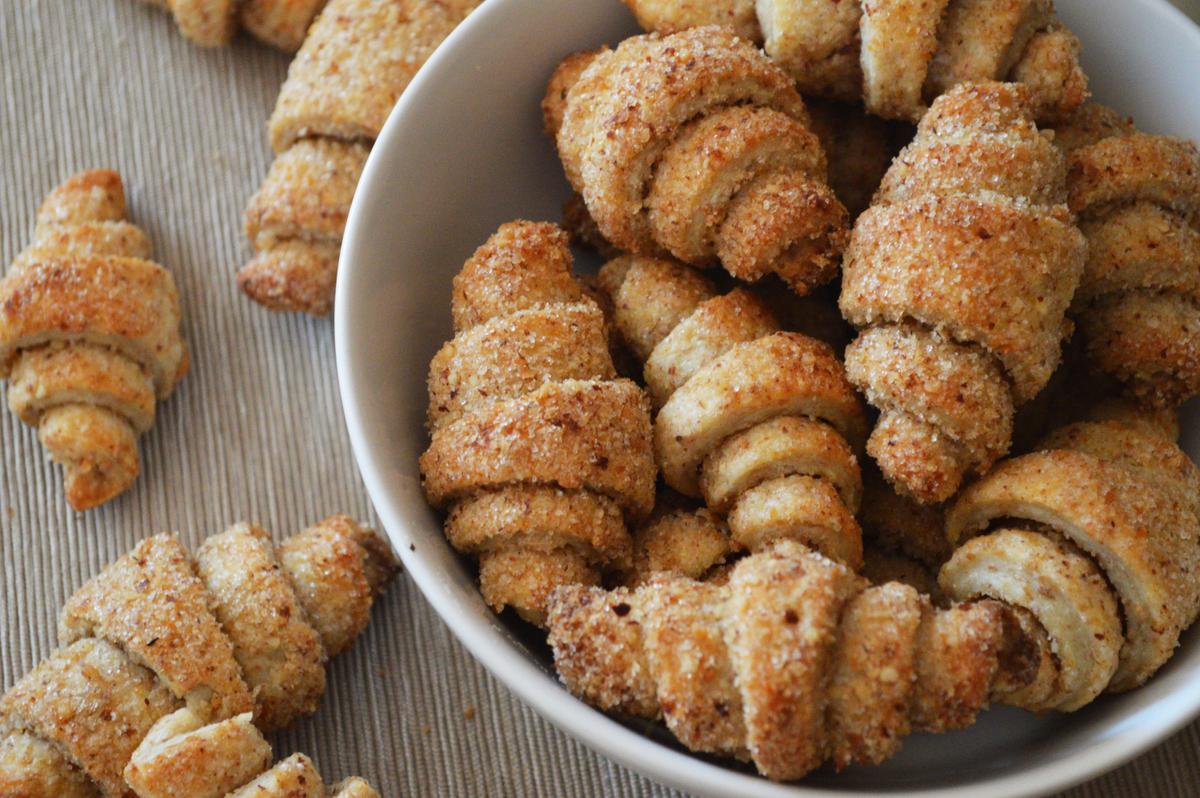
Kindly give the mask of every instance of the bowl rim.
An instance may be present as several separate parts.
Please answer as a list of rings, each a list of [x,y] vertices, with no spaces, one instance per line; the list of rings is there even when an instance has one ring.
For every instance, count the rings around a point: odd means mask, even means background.
[[[388,467],[371,444],[358,398],[363,370],[356,357],[355,315],[350,305],[356,274],[354,264],[368,242],[361,210],[387,181],[378,153],[388,149],[391,141],[401,138],[410,118],[409,108],[417,103],[432,75],[456,58],[456,52],[488,29],[493,19],[512,12],[509,8],[537,0],[486,0],[455,29],[419,71],[392,110],[365,165],[351,205],[341,247],[334,310],[335,355],[340,398],[355,461],[380,520],[406,568],[423,595],[460,642],[497,679],[546,720],[596,752],[660,783],[705,795],[752,795],[767,798],[868,798],[879,793],[813,787],[800,783],[775,783],[756,775],[735,771],[666,746],[627,727],[574,697],[487,621],[476,617],[460,594],[427,563],[424,555],[399,544],[403,538],[391,531],[405,529],[410,522],[384,484]],[[1145,752],[1200,714],[1200,690],[1189,695],[1173,695],[1154,704],[1156,722],[1136,723],[1063,758],[981,781],[930,788],[888,791],[895,798],[948,798],[968,788],[974,798],[1011,798],[1044,795],[1068,788],[1109,771]],[[1120,0],[1140,5],[1144,13],[1164,17],[1163,23],[1184,29],[1200,52],[1200,27],[1167,0]]]

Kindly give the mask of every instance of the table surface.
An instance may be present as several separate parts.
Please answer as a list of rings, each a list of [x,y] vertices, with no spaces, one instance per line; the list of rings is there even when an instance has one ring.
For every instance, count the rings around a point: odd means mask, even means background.
[[[289,58],[242,38],[229,48],[207,51],[186,44],[165,14],[133,0],[0,0],[0,262],[8,263],[29,239],[35,208],[49,188],[77,169],[106,166],[124,174],[134,219],[149,232],[158,260],[175,274],[183,299],[194,368],[142,442],[144,474],[131,492],[99,510],[74,514],[63,499],[60,471],[48,463],[32,431],[7,412],[0,414],[0,675],[5,689],[54,648],[56,611],[76,587],[147,534],[174,529],[190,545],[240,519],[256,520],[281,537],[336,511],[375,521],[351,455],[338,400],[331,321],[267,313],[238,294],[233,274],[248,255],[241,224],[243,207],[271,163],[264,128]],[[279,756],[298,750],[312,754],[329,780],[361,773],[389,796],[666,796],[675,794],[595,755],[525,708],[468,655],[404,575],[378,604],[366,635],[331,666],[329,688],[319,714],[274,739]],[[1067,794],[1071,796],[1192,796],[1200,764],[1199,723],[1131,764]],[[1200,0],[1180,1],[1199,16]]]

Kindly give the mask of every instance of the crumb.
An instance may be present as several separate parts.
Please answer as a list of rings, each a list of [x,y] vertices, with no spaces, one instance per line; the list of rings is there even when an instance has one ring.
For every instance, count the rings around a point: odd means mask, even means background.
[[[471,721],[475,719],[476,715],[476,708],[473,706],[467,706],[463,711],[463,715],[466,720]]]

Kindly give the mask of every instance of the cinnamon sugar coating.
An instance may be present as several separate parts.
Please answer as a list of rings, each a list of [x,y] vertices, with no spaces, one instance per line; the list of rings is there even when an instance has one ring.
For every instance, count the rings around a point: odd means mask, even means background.
[[[665,36],[651,35],[629,39],[613,51],[571,56],[553,75],[543,105],[547,129],[554,133],[567,176],[584,201],[603,238],[619,248],[642,255],[670,254],[696,266],[719,262],[733,274],[752,281],[770,273],[781,275],[799,294],[833,278],[846,236],[847,212],[825,183],[826,163],[818,140],[809,129],[804,103],[782,71],[747,42],[725,29],[708,25]]]
[[[861,534],[854,515],[862,488],[851,440],[860,441],[865,423],[859,403],[832,351],[816,340],[795,333],[777,333],[778,325],[762,298],[742,287],[720,295],[710,281],[681,263],[643,256],[624,256],[603,265],[598,282],[613,300],[615,325],[634,354],[645,361],[644,374],[652,400],[661,407],[656,423],[656,454],[668,485],[690,496],[703,497],[708,508],[728,521],[732,546],[755,550],[779,537],[794,537],[815,546],[827,555],[856,567],[861,565]],[[725,546],[718,537],[706,535],[700,552],[681,552],[680,560],[699,573],[699,561],[719,557]],[[666,534],[662,542],[675,547],[674,535]],[[688,423],[705,429],[681,431]]]
[[[188,351],[180,335],[180,302],[172,276],[149,259],[149,244],[142,230],[127,222],[124,190],[119,176],[111,170],[90,170],[71,177],[49,194],[39,210],[33,242],[18,256],[0,286],[0,375],[10,380],[9,407],[25,422],[35,427],[52,460],[64,466],[68,501],[78,510],[94,508],[128,489],[141,471],[136,438],[152,426],[157,402],[166,399],[189,369]]]
[[[1139,133],[1132,123],[1107,107],[1091,104],[1060,125],[1056,141],[1070,156],[1069,188],[1071,209],[1082,217],[1080,225],[1090,245],[1083,278],[1071,310],[1082,334],[1088,366],[1118,381],[1127,395],[1144,405],[1162,408],[1178,406],[1200,390],[1200,204],[1200,153],[1193,142]]]
[[[271,767],[272,749],[252,722],[249,713],[207,725],[185,708],[161,719],[139,745],[125,771],[125,779],[139,798],[219,798],[230,795],[289,798],[311,794],[333,798],[378,798],[378,794],[364,779],[353,777],[326,789],[312,762],[302,755],[295,755]]]
[[[0,712],[6,732],[22,732],[53,744],[66,758],[42,758],[27,776],[44,784],[60,781],[76,784],[72,768],[78,768],[106,798],[120,798],[128,793],[121,772],[138,742],[159,718],[174,710],[179,703],[151,672],[137,665],[118,648],[109,643],[89,637],[57,650],[9,689],[0,700]],[[25,794],[28,784],[17,784],[17,795]]]
[[[853,0],[847,3],[824,0],[760,0],[755,4],[734,0],[700,4],[690,0],[625,0],[644,29],[666,34],[704,24],[720,24],[734,29],[742,37],[763,43],[766,53],[796,81],[802,94],[865,105],[870,114],[916,122],[932,100],[963,83],[1006,79],[1028,87],[1038,121],[1059,120],[1079,107],[1087,98],[1087,80],[1079,63],[1079,41],[1057,21],[1051,0]]]
[[[481,589],[486,602],[498,611],[510,606],[526,619],[541,625],[550,592],[561,583],[599,584],[602,574],[628,571],[632,557],[627,522],[643,520],[653,509],[656,471],[651,444],[649,405],[643,392],[630,381],[617,379],[610,349],[609,323],[592,290],[574,278],[567,233],[553,224],[520,221],[504,224],[466,262],[453,282],[452,313],[456,335],[434,356],[429,374],[431,444],[421,458],[423,486],[430,502],[449,510],[444,531],[454,547],[479,557]]]
[[[849,570],[793,541],[782,541],[736,563],[727,583],[697,582],[677,574],[658,574],[635,590],[573,586],[558,588],[551,600],[549,626],[556,667],[567,689],[601,709],[649,719],[663,718],[679,740],[692,750],[751,759],[762,774],[777,781],[800,778],[830,758],[839,769],[855,762],[880,762],[897,752],[901,738],[912,730],[940,731],[969,724],[986,702],[992,684],[1006,678],[1018,682],[1031,676],[1028,659],[1015,655],[1029,646],[1015,617],[999,602],[978,602],[939,611],[912,588],[894,583],[872,588]]]
[[[242,523],[207,541],[194,563],[172,535],[160,535],[146,540],[77,591],[64,608],[60,624],[61,649],[20,680],[0,700],[0,784],[9,795],[125,798],[131,794],[122,774],[138,746],[161,718],[184,707],[157,727],[126,774],[140,795],[197,795],[192,789],[211,775],[220,785],[213,794],[222,795],[247,781],[269,763],[269,750],[250,744],[262,738],[248,726],[251,708],[259,712],[256,722],[264,728],[278,727],[314,710],[324,684],[324,660],[349,644],[365,625],[371,603],[396,571],[393,555],[378,535],[343,516],[334,516],[285,541],[273,552],[263,531]]]
[[[1149,460],[1171,444],[1118,422],[1103,422],[1092,430],[1066,430],[1047,442],[1050,449],[1003,462],[987,477],[964,491],[947,516],[947,533],[952,543],[987,529],[993,520],[1006,519],[1005,524],[1030,524],[1036,533],[1042,524],[1069,541],[1101,571],[1120,603],[1124,632],[1115,673],[1101,688],[1120,692],[1140,685],[1171,656],[1182,630],[1191,624],[1200,605],[1193,575],[1200,562],[1200,528],[1194,510],[1194,500],[1184,487],[1196,479],[1195,467],[1176,458],[1166,463]],[[971,585],[972,592],[991,594],[988,577],[960,564],[961,575],[949,575],[941,584],[949,592],[957,585]],[[1073,589],[1095,591],[1096,578],[1084,575],[1064,578],[1063,584]],[[1105,435],[1123,435],[1134,448],[1119,451],[1115,444],[1103,442]],[[1071,692],[1050,699],[1070,705],[1085,699],[1087,692]],[[1018,600],[997,574],[995,591],[1008,591],[1007,600]],[[1141,445],[1132,444],[1135,435],[1145,436]],[[1067,592],[1065,598],[1051,597],[1050,601],[1072,600]],[[1045,611],[1031,605],[1034,616]]]
[[[916,139],[901,153],[884,179],[874,205],[859,217],[847,252],[840,305],[845,317],[863,331],[847,351],[848,374],[883,413],[867,447],[887,478],[901,492],[925,504],[943,501],[955,492],[966,475],[985,473],[1010,445],[1014,408],[1036,396],[1059,364],[1061,342],[1071,329],[1065,315],[1083,268],[1085,242],[1065,205],[1063,158],[1033,124],[1028,91],[1016,84],[962,84],[939,98],[922,121]]]
[[[336,275],[337,255],[355,189],[369,153],[369,146],[323,138],[300,140],[276,157],[260,189],[251,199],[245,213],[246,233],[256,252],[256,258],[239,273],[239,287],[257,301],[274,309],[297,309],[316,314],[326,313]],[[308,264],[332,267],[333,272],[302,268]],[[322,256],[332,247],[333,257]],[[269,261],[274,267],[263,272]]]
[[[271,747],[251,721],[250,712],[208,725],[188,709],[184,708],[162,718],[151,729],[135,750],[124,770],[124,778],[138,798],[221,798],[244,784],[269,766],[272,758]]]
[[[393,106],[416,72],[458,23],[478,4],[478,0],[410,0],[382,3],[371,0],[330,0],[308,30],[308,22],[320,8],[321,0],[248,0],[240,7],[243,22],[255,35],[283,49],[300,48],[289,69],[269,123],[270,142],[278,158],[245,212],[246,229],[256,254],[237,274],[238,287],[250,298],[269,309],[327,315],[332,307],[341,242],[350,203],[372,144]]]
[[[60,615],[59,638],[64,645],[91,637],[105,639],[127,651],[134,661],[150,669],[179,699],[186,701],[201,718],[223,718],[252,709],[252,699],[234,655],[232,643],[211,611],[210,596],[196,575],[191,559],[176,537],[164,534],[146,539],[79,589],[69,598]]]

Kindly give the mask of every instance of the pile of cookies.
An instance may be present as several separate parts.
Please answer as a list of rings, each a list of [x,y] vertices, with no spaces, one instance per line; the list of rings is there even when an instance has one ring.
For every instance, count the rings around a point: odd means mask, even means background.
[[[1077,44],[1046,2],[925,4],[902,20],[905,3],[628,2],[650,34],[565,59],[548,81],[543,116],[573,190],[563,224],[510,222],[478,250],[453,282],[454,337],[435,357],[429,373],[431,443],[420,463],[429,502],[448,511],[445,530],[453,546],[478,558],[485,601],[545,628],[563,684],[588,703],[623,716],[662,720],[688,749],[746,760],[771,779],[796,780],[822,764],[879,763],[896,753],[907,733],[965,728],[992,701],[1032,710],[1076,711],[1103,693],[1139,687],[1164,664],[1200,610],[1200,471],[1178,447],[1177,405],[1200,392],[1200,152],[1192,142],[1140,133],[1113,111],[1087,103]],[[574,275],[566,236],[608,258],[596,276]],[[868,114],[829,102],[861,101]]]

